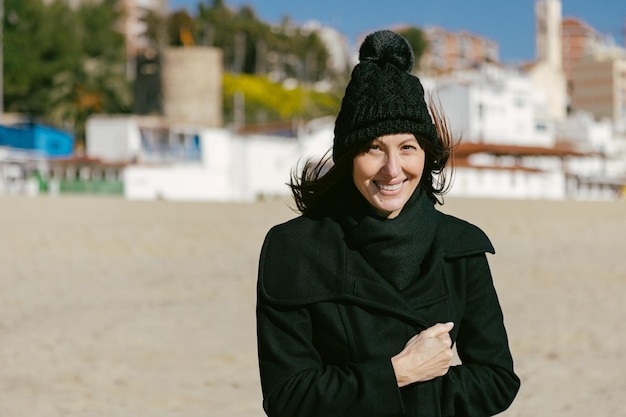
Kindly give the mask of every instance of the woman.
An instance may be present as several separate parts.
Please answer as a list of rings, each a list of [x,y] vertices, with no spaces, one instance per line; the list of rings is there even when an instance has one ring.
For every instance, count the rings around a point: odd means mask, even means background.
[[[325,162],[305,165],[301,175],[292,177],[291,188],[302,216],[270,229],[263,246],[259,267],[257,313],[258,353],[265,412],[271,417],[300,416],[490,416],[507,409],[519,389],[519,380],[514,372],[500,305],[493,285],[485,252],[495,253],[490,241],[479,228],[434,209],[446,187],[443,171],[451,151],[452,141],[440,114],[434,110],[432,121],[419,78],[412,76],[413,54],[407,40],[389,30],[370,34],[360,48],[360,63],[355,67],[336,121],[332,154],[335,164],[327,170]],[[454,343],[462,364],[451,367]]]

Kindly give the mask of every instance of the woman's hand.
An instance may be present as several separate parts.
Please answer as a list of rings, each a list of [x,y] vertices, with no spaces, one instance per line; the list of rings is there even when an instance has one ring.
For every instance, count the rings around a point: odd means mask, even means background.
[[[438,323],[414,336],[408,341],[403,350],[391,359],[399,388],[415,382],[420,382],[427,381],[446,374],[450,366],[453,355],[451,339],[449,333],[455,325],[451,322],[448,323]]]

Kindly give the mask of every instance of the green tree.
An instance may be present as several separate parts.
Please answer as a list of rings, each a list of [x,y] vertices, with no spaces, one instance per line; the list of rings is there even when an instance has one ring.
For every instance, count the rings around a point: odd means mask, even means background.
[[[249,6],[244,6],[237,10],[232,10],[224,5],[224,1],[214,0],[211,6],[200,4],[196,28],[197,33],[202,45],[220,47],[223,51],[225,69],[231,72],[253,74],[266,71],[267,66],[265,62],[267,50],[266,46],[270,31],[269,26],[258,19],[253,9]]]
[[[413,50],[415,57],[415,65],[416,69],[419,69],[420,60],[423,54],[426,50],[428,46],[428,41],[422,30],[416,27],[408,27],[398,31],[398,33],[405,37],[411,46]]]
[[[57,0],[46,6],[41,0],[5,0],[5,108],[9,111],[23,113],[47,123],[73,131],[79,141],[84,139],[85,122],[91,114],[100,112],[117,113],[130,111],[132,101],[131,90],[126,74],[125,39],[116,29],[121,13],[118,0],[103,0],[99,2],[84,2],[74,11],[63,1]]]
[[[168,30],[168,44],[171,46],[190,46],[191,44],[195,44],[195,33],[194,28],[195,24],[193,19],[186,10],[180,10],[175,12],[168,17],[168,22],[167,26]]]
[[[41,0],[5,0],[4,47],[4,75],[5,111],[26,113],[35,116],[44,116],[47,106],[47,95],[53,83],[54,76],[72,65],[78,55],[80,49],[72,29],[78,23],[75,15],[63,2],[55,2],[46,7]]]
[[[155,50],[160,51],[164,45],[169,44],[169,23],[168,16],[164,16],[157,12],[150,10],[143,16],[142,20],[146,28],[144,34],[143,34],[148,44],[147,46]]]
[[[221,48],[223,51],[223,62],[226,71],[233,71],[235,51],[235,37],[236,29],[234,23],[235,13],[225,5],[223,1],[219,0],[214,0],[211,5],[199,3],[199,10],[196,28],[201,45]]]
[[[263,75],[271,73],[273,78],[278,79],[294,78],[306,82],[316,82],[329,76],[327,69],[328,51],[319,37],[315,32],[302,30],[286,16],[280,24],[272,26],[260,20],[250,6],[244,6],[237,10],[229,9],[222,0],[212,0],[210,5],[208,0],[199,5],[199,9],[196,28],[197,38],[202,40],[203,45],[220,47],[223,51],[225,71],[237,73]]]
[[[52,123],[65,126],[73,130],[79,140],[85,138],[85,124],[89,116],[95,113],[124,113],[130,111],[132,100],[130,86],[127,75],[124,37],[118,32],[112,29],[120,20],[117,0],[102,0],[102,3],[83,3],[76,12],[78,23],[75,29],[79,37],[81,50],[79,55],[71,67],[57,73],[53,79],[53,87],[48,95],[49,110],[45,114]]]

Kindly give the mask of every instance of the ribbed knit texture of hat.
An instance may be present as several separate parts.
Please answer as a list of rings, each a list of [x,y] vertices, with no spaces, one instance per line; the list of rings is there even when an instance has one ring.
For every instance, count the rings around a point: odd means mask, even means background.
[[[437,141],[437,134],[424,98],[424,90],[418,78],[410,74],[414,64],[413,50],[407,40],[397,33],[387,30],[371,33],[366,37],[359,50],[359,62],[354,69],[343,99],[341,108],[335,123],[333,151],[333,158],[336,162],[351,145],[358,143],[368,143],[379,136],[398,133],[409,133],[426,138],[434,143]]]

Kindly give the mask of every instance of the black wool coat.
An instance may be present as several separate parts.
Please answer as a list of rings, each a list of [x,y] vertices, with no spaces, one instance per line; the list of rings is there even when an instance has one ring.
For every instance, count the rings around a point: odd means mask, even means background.
[[[437,212],[437,228],[426,266],[418,279],[402,291],[398,290],[372,268],[361,255],[346,245],[341,227],[332,218],[314,219],[302,216],[275,227],[268,232],[262,249],[259,267],[257,302],[257,328],[259,364],[265,412],[272,417],[315,417],[353,416],[364,417],[431,416],[489,416],[499,413],[510,405],[519,388],[520,382],[514,371],[502,314],[485,253],[494,253],[491,243],[479,228],[459,219]],[[450,334],[462,364],[451,367],[445,376],[398,388],[391,361],[411,337],[436,323],[449,321],[456,323]]]

